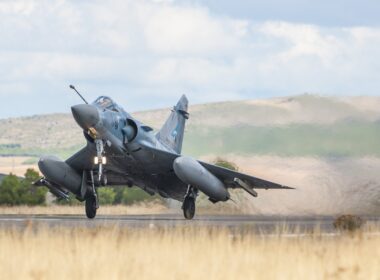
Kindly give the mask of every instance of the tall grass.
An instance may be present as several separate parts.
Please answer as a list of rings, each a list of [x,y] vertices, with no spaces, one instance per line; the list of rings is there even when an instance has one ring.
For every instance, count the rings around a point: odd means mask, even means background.
[[[380,272],[380,236],[363,232],[335,237],[324,236],[317,233],[306,237],[298,236],[291,238],[280,232],[272,236],[260,236],[249,233],[233,234],[228,229],[212,229],[188,227],[167,229],[129,229],[116,227],[104,228],[36,228],[32,224],[23,230],[7,229],[0,229],[0,279],[166,279],[319,279],[378,279]]]

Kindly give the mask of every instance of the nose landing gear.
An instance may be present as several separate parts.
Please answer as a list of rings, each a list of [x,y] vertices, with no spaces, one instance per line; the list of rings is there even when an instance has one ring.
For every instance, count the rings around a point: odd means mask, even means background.
[[[96,156],[94,159],[94,164],[98,166],[98,171],[96,185],[100,185],[105,186],[107,185],[107,177],[104,173],[103,166],[107,164],[107,159],[105,155],[104,143],[102,139],[95,139],[96,151]],[[99,207],[98,196],[95,187],[95,180],[94,176],[93,171],[90,171],[91,177],[91,186],[87,193],[85,201],[85,206],[86,216],[90,219],[95,218],[97,210]]]
[[[97,155],[94,159],[94,164],[97,165],[98,165],[98,181],[102,186],[106,186],[107,184],[107,178],[103,171],[103,165],[106,165],[107,163],[107,159],[105,155],[104,145],[103,140],[99,139],[96,139],[95,141],[97,153]]]

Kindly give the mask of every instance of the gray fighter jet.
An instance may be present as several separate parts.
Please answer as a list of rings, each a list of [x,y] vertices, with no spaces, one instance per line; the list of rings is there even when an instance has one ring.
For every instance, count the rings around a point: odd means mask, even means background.
[[[85,104],[76,105],[71,108],[74,119],[83,130],[84,136],[87,141],[87,146],[64,162],[53,156],[43,156],[38,163],[40,171],[45,175],[35,184],[46,186],[53,194],[62,199],[67,199],[70,192],[74,194],[78,200],[85,201],[85,210],[88,218],[94,218],[99,207],[97,192],[97,188],[103,186],[137,186],[152,195],[158,193],[161,197],[174,199],[181,202],[184,215],[186,219],[193,219],[195,212],[195,202],[199,191],[203,192],[213,203],[230,200],[229,189],[240,188],[257,198],[257,192],[253,189],[292,189],[285,186],[203,162],[181,154],[182,144],[184,136],[185,122],[189,118],[187,97],[183,95],[173,108],[169,117],[161,129],[157,132],[134,118],[109,97],[102,96],[90,105],[74,87],[70,86],[81,97]]]

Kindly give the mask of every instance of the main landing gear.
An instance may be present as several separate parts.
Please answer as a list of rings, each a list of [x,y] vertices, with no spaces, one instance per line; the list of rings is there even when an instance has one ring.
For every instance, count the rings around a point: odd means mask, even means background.
[[[194,188],[194,187],[189,185],[187,192],[184,199],[182,207],[184,215],[185,218],[189,220],[193,219],[193,218],[195,214],[196,208],[195,204],[197,195],[198,195],[198,189]]]
[[[91,186],[88,190],[87,192],[87,196],[85,202],[85,208],[86,216],[90,219],[91,219],[95,218],[99,205],[97,193],[95,187],[94,180],[94,176],[92,171],[90,172],[91,178]]]
[[[85,209],[87,218],[92,219],[94,219],[96,215],[98,207],[97,198],[94,196],[90,196],[86,199],[85,204]]]

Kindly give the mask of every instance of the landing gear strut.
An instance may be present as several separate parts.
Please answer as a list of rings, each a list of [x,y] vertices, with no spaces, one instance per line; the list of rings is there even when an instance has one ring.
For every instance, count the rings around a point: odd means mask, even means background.
[[[189,220],[193,219],[193,218],[195,214],[196,208],[195,204],[196,198],[198,194],[198,190],[192,186],[189,185],[187,192],[184,199],[182,207],[184,215],[185,218]]]
[[[97,166],[98,164],[98,182],[103,185],[105,186],[107,183],[107,179],[103,173],[103,165],[106,165],[107,163],[107,159],[105,156],[104,144],[102,139],[97,139],[95,140],[97,155],[94,160],[94,162]]]

